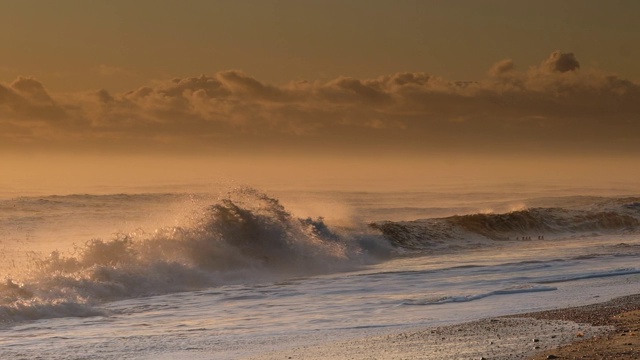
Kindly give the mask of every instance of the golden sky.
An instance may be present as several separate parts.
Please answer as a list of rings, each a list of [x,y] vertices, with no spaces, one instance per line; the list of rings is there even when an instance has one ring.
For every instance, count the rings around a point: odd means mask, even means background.
[[[68,152],[244,155],[259,154],[349,154],[353,156],[389,154],[555,154],[640,155],[640,46],[640,2],[633,0],[520,1],[476,0],[330,1],[168,1],[7,0],[0,4],[0,152]]]

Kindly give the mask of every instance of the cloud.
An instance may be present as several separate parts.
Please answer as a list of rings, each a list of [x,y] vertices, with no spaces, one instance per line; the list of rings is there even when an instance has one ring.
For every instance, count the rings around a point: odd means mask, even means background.
[[[538,66],[519,72],[511,59],[501,60],[491,67],[488,78],[477,81],[451,81],[423,72],[389,74],[370,79],[360,79],[344,76],[328,81],[298,81],[280,85],[267,84],[243,72],[234,70],[195,77],[174,79],[116,94],[103,90],[72,94],[49,94],[43,85],[35,79],[22,77],[8,85],[0,85],[0,124],[25,138],[24,130],[30,132],[33,144],[56,144],[62,148],[96,147],[107,151],[122,149],[130,150],[231,151],[258,149],[288,149],[292,151],[322,151],[327,148],[365,152],[369,149],[418,152],[451,151],[527,152],[532,151],[611,151],[638,152],[637,143],[640,139],[640,84],[596,69],[581,69],[574,54],[556,51]]]
[[[573,53],[563,53],[559,51],[555,51],[542,63],[542,67],[547,70],[550,71],[564,72],[576,70],[580,68],[580,64],[576,59]]]
[[[42,84],[36,80],[32,78],[18,77],[10,86],[13,90],[18,92],[26,97],[39,103],[47,103],[52,104],[53,102],[51,98],[47,92]]]
[[[490,76],[498,76],[502,75],[507,74],[515,70],[515,63],[510,59],[506,59],[498,62],[493,65],[489,71]]]
[[[0,113],[5,122],[12,121],[24,121],[28,122],[39,121],[49,122],[62,121],[66,116],[65,111],[48,93],[44,86],[38,80],[28,77],[19,77],[9,85],[4,85],[0,84]]]

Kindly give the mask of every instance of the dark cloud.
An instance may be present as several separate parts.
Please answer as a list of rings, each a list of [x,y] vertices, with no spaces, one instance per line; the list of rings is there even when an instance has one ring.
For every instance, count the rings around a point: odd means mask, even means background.
[[[573,53],[553,52],[540,66],[519,72],[511,59],[499,61],[489,71],[489,78],[478,81],[451,81],[425,73],[400,73],[369,79],[342,77],[326,82],[297,81],[278,86],[267,84],[240,71],[227,71],[208,76],[175,79],[119,94],[103,91],[55,96],[48,93],[42,84],[31,78],[20,78],[8,85],[0,85],[0,122],[25,138],[24,129],[33,129],[33,141],[47,142],[57,139],[67,147],[100,145],[106,148],[162,148],[187,150],[249,148],[289,148],[298,151],[327,148],[369,149],[386,147],[410,151],[505,151],[538,151],[542,149],[584,149],[596,151],[639,151],[635,143],[640,140],[640,84],[594,69],[581,69]],[[39,121],[38,127],[24,128],[19,123]]]
[[[42,83],[32,78],[20,77],[7,86],[0,85],[0,113],[6,122],[11,121],[27,121],[31,122],[38,121],[51,121],[62,122],[67,116],[65,110],[55,101],[51,98]]]
[[[542,67],[550,71],[565,72],[572,71],[576,70],[580,68],[580,64],[576,59],[573,53],[563,53],[559,51],[555,51],[542,63]]]
[[[32,78],[19,77],[9,86],[14,90],[24,95],[34,101],[40,103],[45,103],[53,105],[53,101],[47,92],[42,84],[36,80]]]

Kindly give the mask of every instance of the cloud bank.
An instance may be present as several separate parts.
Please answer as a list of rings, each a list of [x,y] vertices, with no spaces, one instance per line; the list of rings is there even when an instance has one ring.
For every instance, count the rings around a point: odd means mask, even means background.
[[[344,76],[328,81],[295,81],[281,85],[266,84],[240,71],[224,71],[208,76],[175,79],[117,94],[105,90],[68,94],[52,94],[35,78],[21,77],[8,84],[0,84],[0,148],[53,150],[205,152],[218,153],[245,151],[283,151],[296,152],[351,151],[355,152],[390,151],[421,153],[444,152],[543,152],[548,151],[638,153],[640,140],[640,84],[600,70],[581,67],[574,54],[555,51],[537,66],[520,71],[511,59],[500,60],[488,70],[487,77],[479,81],[453,81],[422,72],[385,75],[372,79],[358,79]]]

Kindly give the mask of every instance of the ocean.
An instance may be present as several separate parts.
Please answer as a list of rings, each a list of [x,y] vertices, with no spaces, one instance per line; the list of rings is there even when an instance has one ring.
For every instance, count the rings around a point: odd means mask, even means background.
[[[0,192],[0,359],[200,359],[285,358],[288,349],[393,333],[409,329],[435,328],[499,316],[599,302],[640,291],[640,195],[633,186],[578,188],[569,186],[507,184],[487,186],[439,186],[424,190],[386,191],[264,189],[225,186],[189,191],[185,187],[63,194]],[[455,348],[427,358],[456,358],[462,344]]]

